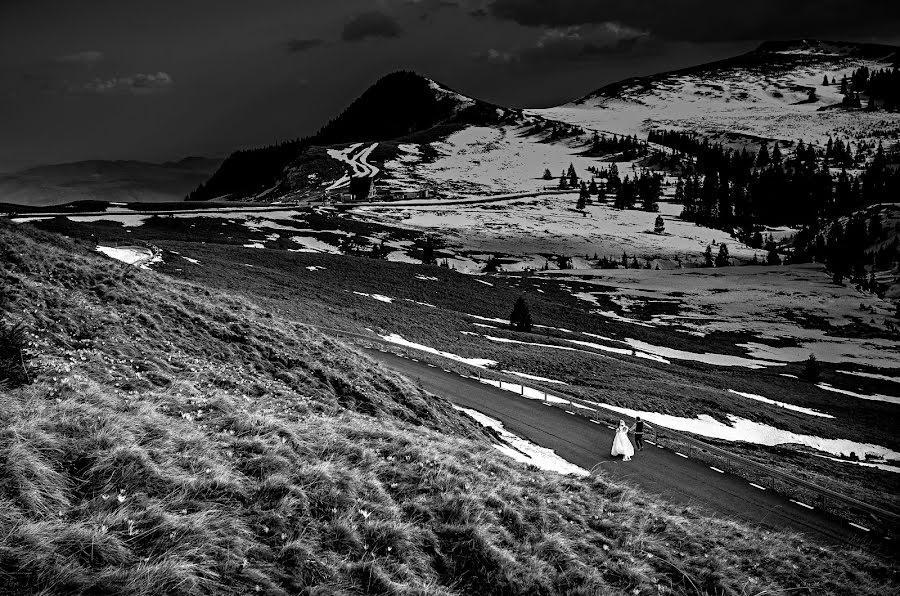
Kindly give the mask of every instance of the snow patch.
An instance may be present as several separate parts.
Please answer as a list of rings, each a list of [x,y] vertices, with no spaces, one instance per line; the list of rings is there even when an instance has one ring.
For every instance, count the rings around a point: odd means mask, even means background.
[[[833,419],[834,416],[822,413],[818,411],[811,409],[770,399],[759,395],[741,392],[729,388],[728,392],[737,395],[753,400],[773,405],[794,411],[818,417]]]
[[[398,334],[391,334],[387,335],[378,335],[384,340],[398,345],[423,351],[429,353],[441,356],[445,358],[478,367],[484,368],[498,364],[497,362],[489,359],[469,358],[464,357],[448,352],[440,351],[431,347],[409,341]]]
[[[900,397],[889,396],[877,394],[866,395],[847,390],[834,387],[826,383],[818,383],[817,387],[827,391],[833,392],[850,396],[866,400],[884,402],[894,404],[900,404]]]
[[[464,408],[454,405],[454,409],[461,411],[468,415],[481,425],[494,430],[510,445],[493,445],[496,449],[505,455],[519,462],[536,466],[541,469],[565,475],[587,476],[591,475],[588,471],[567,461],[556,454],[553,450],[539,446],[516,435],[504,428],[502,422],[471,409]]]

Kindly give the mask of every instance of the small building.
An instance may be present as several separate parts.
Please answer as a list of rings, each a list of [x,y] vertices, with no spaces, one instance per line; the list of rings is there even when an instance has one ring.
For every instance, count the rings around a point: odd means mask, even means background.
[[[426,199],[432,196],[431,190],[426,189],[417,189],[413,190],[403,190],[394,192],[392,197],[396,200],[409,200]]]

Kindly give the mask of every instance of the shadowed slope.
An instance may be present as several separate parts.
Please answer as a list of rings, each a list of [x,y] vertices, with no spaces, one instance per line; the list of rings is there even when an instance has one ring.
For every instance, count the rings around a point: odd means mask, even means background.
[[[763,593],[788,589],[801,593],[879,593],[894,587],[896,570],[870,556],[849,552],[835,553],[790,535],[761,533],[735,523],[700,518],[694,511],[666,506],[602,479],[577,480],[539,472],[501,458],[474,422],[344,346],[251,303],[149,272],[124,268],[89,253],[84,245],[0,223],[0,266],[2,318],[24,322],[31,331],[31,384],[0,394],[0,593],[181,594],[309,593],[450,594]]]

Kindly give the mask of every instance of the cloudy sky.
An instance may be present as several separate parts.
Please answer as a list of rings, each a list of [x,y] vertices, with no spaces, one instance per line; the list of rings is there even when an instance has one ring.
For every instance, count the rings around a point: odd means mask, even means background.
[[[396,69],[411,69],[436,79],[461,92],[501,104],[519,107],[547,106],[579,97],[608,82],[721,58],[752,49],[762,40],[809,37],[900,43],[900,3],[893,0],[753,0],[739,3],[717,0],[256,0],[0,0],[0,172],[37,164],[92,159],[137,159],[159,161],[190,155],[225,155],[233,149],[311,134],[382,75]]]

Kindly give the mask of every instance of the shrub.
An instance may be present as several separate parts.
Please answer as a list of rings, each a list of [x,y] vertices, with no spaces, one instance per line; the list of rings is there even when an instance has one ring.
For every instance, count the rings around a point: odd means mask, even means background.
[[[809,358],[804,362],[804,369],[802,374],[803,378],[813,383],[818,382],[820,378],[821,370],[820,364],[815,357],[814,354],[810,354]]]
[[[30,382],[27,366],[28,356],[25,351],[27,343],[27,337],[24,326],[20,323],[11,325],[0,319],[0,387],[16,387]]]
[[[523,331],[527,332],[531,330],[533,324],[529,309],[523,297],[519,297],[515,303],[514,308],[510,316],[510,321],[512,328],[518,331]]]

